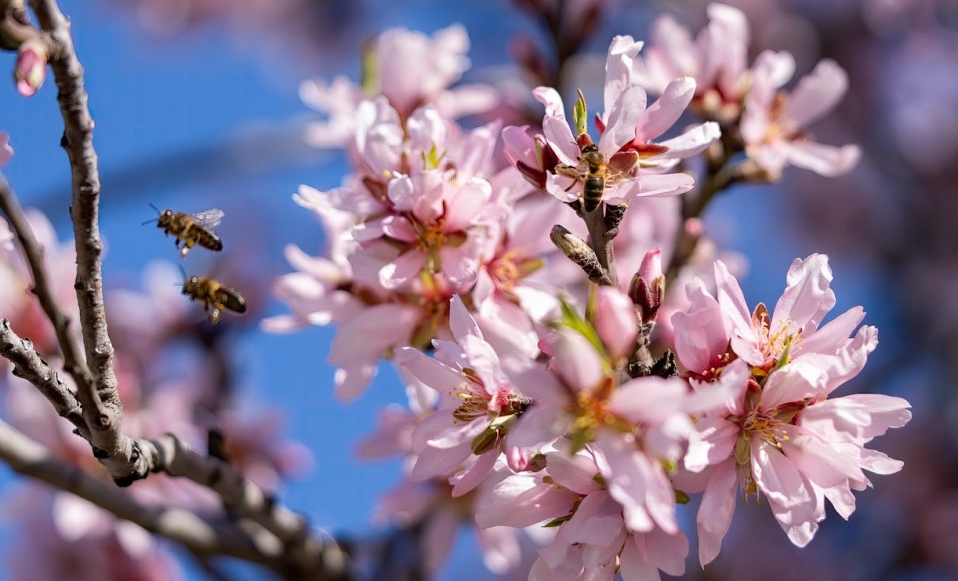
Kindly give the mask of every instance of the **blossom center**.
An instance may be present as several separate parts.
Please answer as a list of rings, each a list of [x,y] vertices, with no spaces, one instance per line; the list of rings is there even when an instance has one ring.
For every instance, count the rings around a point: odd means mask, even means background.
[[[750,441],[753,436],[757,436],[778,448],[782,448],[778,439],[788,439],[787,435],[781,428],[783,422],[776,417],[774,410],[768,411],[759,409],[755,409],[748,412],[742,420],[740,424],[743,432],[741,437],[743,437]]]
[[[443,246],[446,242],[447,238],[445,229],[446,223],[444,218],[433,219],[426,222],[413,221],[412,223],[418,237],[418,249],[429,252],[428,251],[437,249]]]
[[[497,258],[489,264],[488,271],[496,286],[500,290],[507,292],[513,291],[520,276],[519,268],[514,259],[514,253],[510,252]]]
[[[465,381],[457,386],[455,396],[463,402],[452,412],[455,418],[466,422],[470,422],[486,415],[489,411],[489,404],[491,399],[480,377],[473,370],[466,368],[462,372]]]

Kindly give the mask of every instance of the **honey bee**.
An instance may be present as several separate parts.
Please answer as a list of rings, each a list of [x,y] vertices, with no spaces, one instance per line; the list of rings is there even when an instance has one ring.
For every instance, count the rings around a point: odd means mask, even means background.
[[[224,214],[221,210],[213,208],[192,214],[177,212],[167,209],[161,212],[154,206],[150,204],[159,214],[156,225],[167,234],[175,236],[175,245],[179,249],[181,258],[185,256],[193,246],[201,246],[214,251],[220,251],[223,247],[221,238],[211,229],[218,225]]]
[[[607,186],[618,182],[627,177],[639,160],[639,154],[635,150],[629,149],[617,152],[607,160],[596,144],[592,142],[588,134],[581,134],[577,140],[580,147],[580,156],[577,165],[560,164],[555,167],[555,173],[575,179],[565,191],[572,189],[581,180],[583,184],[582,195],[583,208],[587,212],[594,212],[599,206]]]
[[[189,296],[191,300],[203,303],[206,310],[209,314],[209,321],[214,324],[219,321],[224,310],[230,310],[236,313],[245,313],[247,308],[245,299],[238,291],[209,278],[203,278],[195,276],[191,276],[184,281],[182,294]]]

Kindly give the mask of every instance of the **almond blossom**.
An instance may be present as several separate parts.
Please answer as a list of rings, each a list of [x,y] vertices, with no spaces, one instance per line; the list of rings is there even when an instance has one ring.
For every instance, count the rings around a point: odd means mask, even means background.
[[[328,84],[321,80],[305,81],[300,88],[300,98],[309,106],[327,115],[327,121],[314,121],[306,127],[306,141],[317,147],[339,147],[347,143],[354,133],[360,103],[370,95],[382,94],[404,120],[416,109],[426,104],[435,105],[443,117],[453,119],[490,110],[499,102],[498,96],[492,87],[482,84],[465,84],[452,88],[471,64],[465,55],[469,48],[469,38],[463,25],[455,24],[435,32],[430,38],[421,32],[400,28],[389,29],[378,36],[367,57],[362,87],[340,75]]]
[[[706,123],[691,129],[676,138],[659,143],[651,142],[666,132],[678,119],[689,103],[695,90],[695,82],[691,78],[675,79],[655,104],[648,106],[646,92],[632,80],[632,62],[642,45],[628,36],[617,36],[613,41],[608,52],[604,93],[604,111],[595,118],[600,137],[595,149],[607,165],[602,169],[603,183],[602,201],[615,205],[623,204],[638,196],[666,196],[684,193],[694,186],[692,178],[685,173],[668,173],[678,160],[698,153],[719,137],[718,125]],[[588,171],[583,157],[593,145],[585,130],[585,103],[580,99],[574,120],[578,135],[574,134],[566,119],[563,100],[556,90],[539,86],[533,94],[546,108],[542,124],[543,137],[532,138],[523,130],[507,128],[503,133],[507,154],[529,180],[563,202],[572,202],[582,196]]]
[[[455,473],[455,485],[451,492],[454,497],[462,495],[476,487],[490,472],[503,449],[503,443],[510,427],[531,402],[510,381],[503,371],[496,353],[483,337],[474,320],[457,295],[452,301],[450,323],[455,343],[435,340],[436,360],[415,349],[405,348],[397,350],[395,358],[398,365],[425,385],[438,391],[443,398],[435,412],[425,418],[413,434],[413,450],[418,456],[412,470],[412,478],[422,478]],[[473,460],[467,468],[461,470],[461,465],[469,459]]]
[[[780,90],[791,79],[794,69],[794,59],[789,53],[765,51],[757,57],[752,69],[751,85],[745,98],[745,109],[741,121],[741,132],[748,156],[767,172],[772,179],[778,179],[786,165],[792,165],[830,177],[847,172],[856,164],[860,156],[860,148],[854,144],[837,147],[817,143],[810,140],[804,128],[824,116],[835,107],[848,88],[847,74],[838,64],[828,58],[820,61],[812,72],[801,79],[790,94]]]
[[[672,15],[664,14],[655,20],[650,31],[650,44],[635,61],[632,70],[634,82],[655,94],[661,94],[675,78],[690,77],[695,80],[695,107],[706,112],[720,113],[723,107],[732,109],[721,115],[706,115],[718,119],[738,116],[741,100],[748,86],[747,62],[749,38],[749,28],[744,13],[737,8],[721,3],[710,3],[705,7],[710,22],[693,39],[689,30],[677,22]]]
[[[825,255],[813,255],[793,263],[787,278],[788,285],[770,319],[761,303],[748,318],[741,290],[722,262],[716,262],[717,299],[699,287],[691,293],[692,305],[689,312],[673,315],[679,358],[700,381],[692,383],[701,394],[720,385],[734,394],[720,413],[708,413],[698,421],[684,464],[692,473],[706,470],[707,483],[698,516],[700,562],[704,565],[716,557],[730,523],[738,488],[748,495],[764,493],[779,524],[796,546],[804,546],[813,538],[823,517],[826,498],[845,519],[855,510],[852,491],[872,486],[862,470],[883,474],[898,472],[903,464],[864,446],[890,428],[905,426],[911,416],[905,399],[875,394],[828,398],[832,392],[859,373],[877,344],[877,330],[869,325],[854,331],[865,314],[856,307],[823,325],[821,320],[836,303],[829,285],[832,277]]]
[[[571,455],[566,445],[544,447],[543,455],[546,468],[534,473],[508,475],[493,487],[486,496],[481,497],[476,519],[481,528],[502,525],[517,527],[546,522],[557,529],[554,540],[542,549],[530,572],[529,579],[545,580],[586,578],[611,580],[619,563],[624,581],[636,581],[659,578],[659,570],[675,576],[684,573],[689,540],[679,530],[669,533],[657,528],[647,531],[635,531],[626,524],[622,505],[617,502],[604,484],[604,479],[599,467],[603,461],[601,452],[589,446]]]
[[[671,534],[677,532],[674,494],[663,463],[677,462],[685,452],[684,445],[692,430],[690,415],[725,402],[721,390],[707,394],[690,395],[685,382],[677,378],[645,377],[622,379],[626,359],[622,355],[632,353],[637,332],[636,312],[630,300],[620,301],[613,298],[621,292],[604,286],[599,292],[610,296],[597,303],[596,320],[616,320],[623,323],[596,326],[576,317],[568,308],[554,331],[545,338],[543,347],[551,356],[549,373],[537,367],[530,369],[515,381],[534,402],[519,419],[509,436],[509,443],[514,446],[537,448],[565,437],[571,440],[573,452],[590,443],[602,451],[598,465],[612,497],[622,505],[626,525],[633,531],[647,532],[657,527]]]

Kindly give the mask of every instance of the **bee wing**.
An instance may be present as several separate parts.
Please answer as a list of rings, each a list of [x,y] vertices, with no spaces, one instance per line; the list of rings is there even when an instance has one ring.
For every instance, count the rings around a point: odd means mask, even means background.
[[[195,221],[208,228],[212,228],[218,225],[225,213],[222,210],[215,208],[211,208],[190,215]]]
[[[609,158],[608,165],[608,172],[617,177],[628,175],[639,161],[639,154],[636,150],[628,149],[630,150],[620,151],[614,154]]]

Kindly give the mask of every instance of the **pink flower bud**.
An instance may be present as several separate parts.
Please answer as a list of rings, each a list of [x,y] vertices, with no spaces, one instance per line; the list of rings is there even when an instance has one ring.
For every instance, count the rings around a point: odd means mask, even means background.
[[[657,248],[648,252],[643,259],[638,272],[631,280],[628,293],[630,298],[634,304],[640,307],[642,322],[647,325],[654,321],[658,310],[662,303],[665,292],[665,278],[662,270],[661,255],[661,249]]]
[[[506,457],[508,465],[514,472],[523,472],[530,466],[531,457],[528,448],[522,447],[513,447],[506,447]]]
[[[646,253],[642,261],[638,272],[639,276],[647,281],[651,281],[658,277],[663,275],[661,256],[661,248],[656,248]]]
[[[46,47],[42,42],[35,40],[28,40],[21,45],[18,52],[18,57],[14,73],[14,77],[17,83],[17,89],[20,94],[26,97],[33,96],[43,83],[46,75],[47,55]]]
[[[617,289],[611,287],[603,286],[598,289],[596,308],[596,329],[611,359],[615,361],[628,356],[635,350],[638,331],[637,317],[631,299]]]

